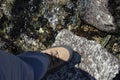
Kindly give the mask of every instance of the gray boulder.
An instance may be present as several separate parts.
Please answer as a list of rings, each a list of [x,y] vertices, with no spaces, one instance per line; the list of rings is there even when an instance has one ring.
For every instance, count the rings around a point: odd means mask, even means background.
[[[78,9],[80,14],[80,18],[84,21],[93,26],[94,26],[100,30],[108,32],[118,32],[116,33],[120,32],[120,7],[119,3],[120,5],[120,0],[78,0]]]
[[[71,64],[69,64],[66,69],[64,68],[62,72],[61,70],[61,74],[62,74],[64,78],[66,74],[64,73],[69,74],[69,72],[71,72],[70,73],[72,77],[73,78],[74,76],[74,79],[70,79],[68,77],[68,76],[63,80],[95,80],[93,79],[100,80],[112,80],[116,75],[117,74],[118,74],[120,67],[120,65],[118,59],[116,58],[105,49],[98,43],[92,40],[88,40],[85,38],[74,35],[73,33],[67,30],[62,30],[57,36],[54,44],[53,45],[53,46],[66,45],[71,46],[81,57],[81,62],[80,62],[73,66],[76,67],[74,68],[80,69],[88,73],[93,77],[95,78],[93,78],[87,77],[87,79],[83,78],[80,77],[86,77],[82,75],[79,75],[84,73],[81,72],[79,73],[80,70],[76,71],[78,70],[72,72],[72,71],[67,71],[65,70],[68,70],[72,63],[71,61]],[[62,78],[60,77],[58,77],[57,80],[59,80]],[[79,60],[78,59],[77,56],[75,59]],[[52,76],[50,75],[48,76],[51,77],[52,80]],[[59,74],[58,76],[60,76],[60,71]],[[63,72],[65,71],[66,71],[66,72]],[[58,74],[57,72],[56,74]],[[54,80],[56,80],[55,78]]]

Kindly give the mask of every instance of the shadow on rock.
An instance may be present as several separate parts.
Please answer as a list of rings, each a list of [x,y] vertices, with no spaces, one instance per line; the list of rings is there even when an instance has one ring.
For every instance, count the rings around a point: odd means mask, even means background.
[[[55,71],[50,73],[47,73],[43,79],[41,80],[97,80],[95,78],[88,73],[80,69],[79,66],[77,69],[77,65],[78,67],[81,61],[81,56],[76,52],[74,52],[73,57],[70,62],[66,64],[61,68],[60,67],[57,71],[56,69],[56,73]]]
[[[108,3],[108,9],[110,13],[111,13],[114,18],[114,22],[113,20],[114,25],[116,28],[116,32],[119,33],[120,31],[120,0],[109,0]]]
[[[119,70],[119,74],[117,74],[115,78],[112,79],[114,80],[120,80],[120,72]]]

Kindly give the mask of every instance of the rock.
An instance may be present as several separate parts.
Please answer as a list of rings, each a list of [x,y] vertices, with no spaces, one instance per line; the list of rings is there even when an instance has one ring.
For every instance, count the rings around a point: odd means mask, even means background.
[[[120,66],[118,59],[111,54],[98,43],[92,40],[88,40],[85,38],[74,35],[74,34],[67,30],[62,30],[57,36],[54,44],[53,45],[53,46],[66,45],[70,46],[81,55],[81,62],[74,66],[77,68],[81,68],[80,69],[85,71],[87,72],[97,80],[112,80],[116,75],[119,72]],[[82,78],[81,80],[83,80]]]
[[[15,1],[16,0],[4,0],[0,1],[0,18],[0,20],[2,16],[1,15],[3,15],[7,16],[8,20],[11,16],[11,10],[13,5]]]
[[[120,8],[119,8],[120,6],[116,4],[120,4],[120,1],[118,0],[78,0],[78,9],[80,14],[80,18],[84,21],[91,25],[96,27],[97,29],[108,32],[116,32],[117,30],[117,33],[120,32]]]
[[[56,4],[59,5],[64,5],[70,0],[46,0],[44,1],[50,5]]]

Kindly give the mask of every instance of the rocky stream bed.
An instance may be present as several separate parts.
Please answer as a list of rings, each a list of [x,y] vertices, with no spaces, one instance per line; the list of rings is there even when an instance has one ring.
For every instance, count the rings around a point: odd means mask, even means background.
[[[54,73],[48,74],[42,79],[45,80],[119,80],[120,75],[118,74],[120,69],[120,62],[119,64],[120,58],[120,0],[0,0],[0,49],[3,50],[7,51],[16,55],[21,53],[25,51],[40,51],[52,47],[50,46],[63,45],[68,45],[70,46],[76,51],[73,58],[70,63],[66,64],[63,68],[58,71]],[[83,51],[84,54],[81,54],[81,51]],[[116,79],[114,77],[117,75]]]

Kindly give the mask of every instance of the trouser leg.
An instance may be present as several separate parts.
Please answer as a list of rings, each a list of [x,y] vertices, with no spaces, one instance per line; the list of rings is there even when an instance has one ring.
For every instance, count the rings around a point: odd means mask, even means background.
[[[39,80],[43,77],[47,70],[49,63],[50,63],[48,57],[44,54],[40,52],[26,52],[21,54],[17,56],[1,51],[0,52],[0,80]]]
[[[35,51],[27,51],[29,52],[25,52],[17,56],[19,57],[25,62],[31,66],[34,72],[34,76],[35,80],[39,80],[44,76],[47,71],[48,67],[50,63],[48,56],[41,52]]]
[[[0,52],[0,80],[34,80],[34,74],[30,66],[20,59],[14,55],[1,51]]]

